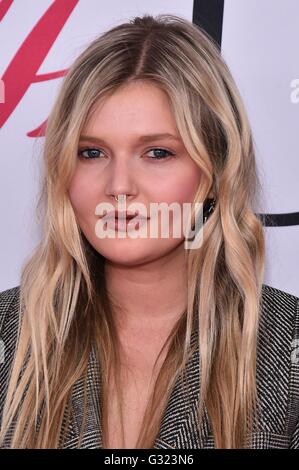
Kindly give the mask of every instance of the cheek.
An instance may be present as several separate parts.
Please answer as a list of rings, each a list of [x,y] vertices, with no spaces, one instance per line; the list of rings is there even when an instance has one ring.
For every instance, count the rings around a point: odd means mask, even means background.
[[[88,214],[92,215],[92,210],[95,210],[97,203],[97,192],[95,192],[94,184],[93,184],[91,179],[83,175],[78,171],[73,177],[70,185],[68,190],[69,198],[75,213],[79,218],[83,218]]]
[[[167,178],[167,183],[161,188],[159,192],[160,200],[163,200],[168,203],[173,202],[183,203],[184,202],[193,202],[194,198],[199,186],[202,174],[199,168],[197,167],[188,167],[176,172],[172,177]]]
[[[154,195],[153,193],[151,199],[154,202],[164,202],[168,204],[178,203],[183,211],[183,203],[192,203],[198,190],[201,181],[202,173],[198,166],[188,165],[176,169],[172,174],[168,174],[164,181],[163,185],[158,186]],[[168,246],[174,246],[181,241],[185,237],[187,228],[183,224],[185,214],[188,215],[188,212],[180,213],[177,218],[176,212],[170,211],[167,216],[172,232],[173,228],[183,235],[181,238],[172,238],[172,234],[168,240],[162,241]],[[158,226],[160,231],[162,214],[160,212],[158,219]],[[189,210],[184,208],[184,211]],[[161,241],[159,238],[159,244]]]
[[[179,194],[179,202],[193,202],[196,193],[198,189],[198,187],[200,183],[200,177],[190,173],[188,178],[185,182],[180,185]]]

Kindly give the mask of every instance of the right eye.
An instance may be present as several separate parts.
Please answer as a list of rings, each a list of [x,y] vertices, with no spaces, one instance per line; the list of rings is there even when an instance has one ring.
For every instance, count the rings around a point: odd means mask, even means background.
[[[99,157],[98,152],[101,152],[101,150],[94,148],[85,148],[83,149],[79,149],[78,152],[78,156],[79,156],[85,159],[92,159],[97,158]],[[87,154],[88,155],[84,154],[85,151]]]

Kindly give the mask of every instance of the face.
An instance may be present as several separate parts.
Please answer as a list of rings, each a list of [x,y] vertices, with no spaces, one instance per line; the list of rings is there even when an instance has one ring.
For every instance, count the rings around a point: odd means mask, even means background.
[[[96,226],[101,216],[96,214],[96,207],[101,203],[110,203],[114,209],[120,209],[114,195],[127,194],[125,210],[130,211],[130,203],[142,203],[149,217],[151,204],[163,202],[167,204],[193,202],[195,194],[200,183],[201,171],[188,154],[179,135],[171,107],[166,93],[151,83],[138,81],[125,86],[100,102],[90,116],[81,134],[76,169],[68,189],[70,200],[80,227],[90,244],[103,256],[111,262],[131,266],[156,260],[178,250],[184,249],[184,234],[179,238],[173,237],[171,230],[173,218],[170,222],[170,236],[164,238],[160,236],[156,238],[150,236],[149,229],[147,237],[131,238],[127,236],[120,238],[101,238],[97,235]],[[146,230],[148,224],[154,222],[154,216],[145,222],[141,230]],[[156,134],[170,134],[164,137],[148,137]],[[160,231],[161,225],[160,214],[156,219]]]

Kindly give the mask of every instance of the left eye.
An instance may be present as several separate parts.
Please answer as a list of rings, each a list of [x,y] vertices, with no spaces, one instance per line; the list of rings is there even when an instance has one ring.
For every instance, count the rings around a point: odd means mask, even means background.
[[[166,159],[175,155],[175,154],[165,149],[159,148],[153,148],[155,149],[151,149],[147,152],[155,152],[156,154],[157,155],[153,157],[149,157],[150,159],[157,160]],[[164,154],[166,153],[167,155]]]

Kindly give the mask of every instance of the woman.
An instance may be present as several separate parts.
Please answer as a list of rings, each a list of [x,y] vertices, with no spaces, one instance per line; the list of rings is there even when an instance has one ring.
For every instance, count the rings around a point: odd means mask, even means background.
[[[298,365],[291,348],[298,337],[299,301],[297,297],[264,284],[264,239],[262,223],[253,211],[259,188],[251,130],[242,101],[229,71],[213,41],[200,29],[186,20],[173,15],[145,15],[105,32],[78,57],[65,78],[47,124],[44,152],[44,183],[38,208],[44,219],[44,236],[23,268],[20,285],[1,293],[1,337],[6,358],[1,365],[1,446],[19,448],[184,448],[299,447]],[[195,229],[197,204],[204,203],[202,243],[185,246],[190,233],[185,230],[178,236],[162,236],[162,215],[156,216],[149,212],[151,205],[161,203],[191,206],[191,229]],[[129,237],[129,233],[157,224],[159,236]],[[170,215],[170,226],[186,227],[177,214]],[[109,222],[107,211],[119,219]],[[133,228],[128,217],[137,215]]]

